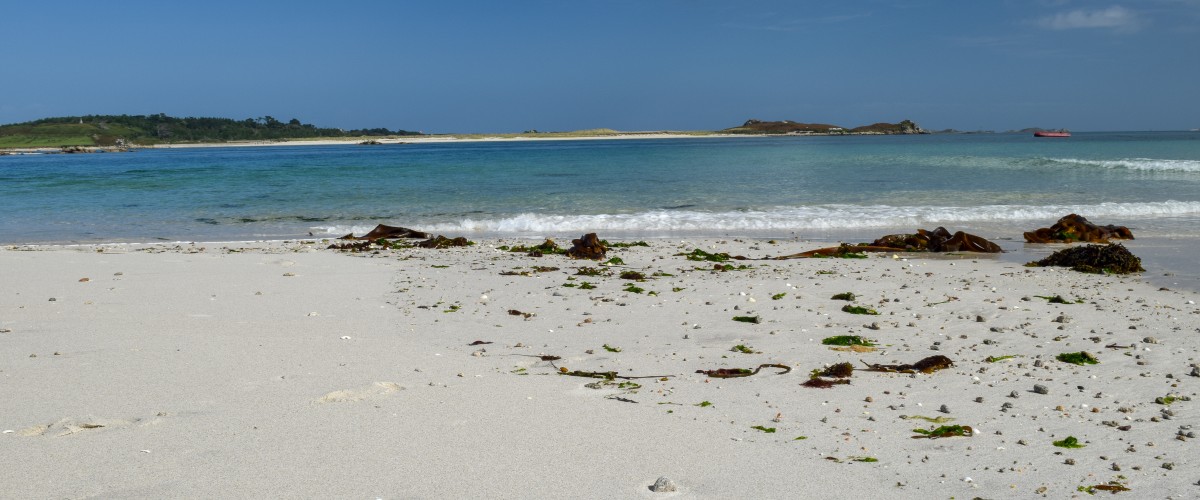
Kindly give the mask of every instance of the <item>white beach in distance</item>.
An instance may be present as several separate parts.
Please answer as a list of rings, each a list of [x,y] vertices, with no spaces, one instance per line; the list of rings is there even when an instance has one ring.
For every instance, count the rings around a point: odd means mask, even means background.
[[[530,241],[494,238],[463,248],[351,254],[325,249],[330,240],[245,243],[49,246],[7,246],[0,250],[5,286],[0,296],[0,370],[7,407],[1,422],[4,461],[22,466],[0,468],[0,481],[12,497],[180,497],[202,492],[215,497],[522,498],[793,498],[818,490],[823,498],[1070,497],[1091,486],[1119,484],[1137,498],[1191,497],[1200,468],[1192,439],[1200,310],[1193,292],[1161,288],[1136,277],[1087,275],[1060,268],[1031,268],[980,254],[942,258],[881,254],[866,259],[730,260],[749,269],[720,272],[679,255],[696,249],[755,257],[786,255],[818,247],[801,241],[649,239],[647,247],[610,249],[625,265],[610,267],[550,254],[539,258],[497,249]],[[864,364],[910,364],[934,354],[950,357],[955,366],[929,374],[869,373]],[[842,361],[855,365],[849,384],[826,389],[802,387],[810,372]],[[823,337],[858,334],[880,344],[875,352],[842,352],[821,344]],[[696,371],[760,366],[786,364],[791,373],[769,368],[746,378],[717,379]],[[971,437],[913,439],[940,425],[970,426]],[[613,381],[559,375],[560,368],[651,378]],[[832,296],[845,291],[879,316],[848,314]],[[1079,366],[1056,360],[1058,353],[1091,352],[1101,363]],[[662,476],[676,483],[677,493],[656,493],[649,489]],[[577,276],[583,265],[614,271],[611,276]],[[649,277],[641,283],[617,277],[630,269]],[[1052,444],[1070,437],[1085,447],[1070,449]],[[759,316],[759,324],[734,321],[734,316]],[[1055,305],[1042,298],[1058,295],[1072,303]]]

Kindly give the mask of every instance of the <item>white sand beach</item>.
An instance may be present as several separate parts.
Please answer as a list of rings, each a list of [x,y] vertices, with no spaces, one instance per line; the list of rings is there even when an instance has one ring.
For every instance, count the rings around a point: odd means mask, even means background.
[[[709,240],[651,240],[649,246],[610,249],[625,265],[606,267],[557,255],[533,257],[496,248],[529,241],[487,240],[467,248],[391,250],[357,255],[325,249],[329,241],[89,246],[11,246],[0,249],[0,431],[0,498],[306,497],[313,498],[1086,498],[1089,486],[1128,488],[1121,498],[1194,498],[1200,494],[1199,401],[1200,309],[1196,293],[1153,286],[1140,277],[1087,275],[1060,268],[1031,268],[991,256],[872,255],[869,259],[746,260],[723,272],[679,255],[697,249],[759,258],[816,249],[817,243]],[[849,384],[823,389],[802,386],[811,372],[842,361],[855,365]],[[930,373],[870,372],[866,364],[910,364],[936,354],[951,358],[953,367]],[[879,344],[871,353],[834,350],[822,338],[859,335]],[[913,430],[956,425],[973,428],[971,435],[928,439]],[[763,364],[786,365],[790,373],[769,366],[749,377],[717,378],[697,370],[753,369]],[[1055,356],[1083,350],[1100,361],[1080,367]],[[563,375],[567,372],[617,372],[614,380]],[[875,310],[878,316],[842,312],[847,303]],[[676,491],[651,491],[659,477],[669,478]],[[612,273],[606,276],[576,275],[585,265]],[[624,270],[643,273],[645,281],[621,279]],[[1072,436],[1082,448],[1055,447]],[[830,298],[851,291],[853,303]],[[732,320],[758,316],[759,324]]]

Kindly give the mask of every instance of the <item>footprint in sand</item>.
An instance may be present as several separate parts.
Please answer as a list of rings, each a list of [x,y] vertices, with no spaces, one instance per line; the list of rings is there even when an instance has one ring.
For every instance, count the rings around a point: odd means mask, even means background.
[[[336,391],[331,392],[316,400],[317,403],[326,403],[351,402],[383,396],[406,389],[406,388],[393,382],[375,382],[374,384],[359,388]]]
[[[55,437],[62,437],[86,431],[116,428],[128,426],[141,421],[141,419],[108,419],[84,417],[80,418],[65,418],[53,423],[32,426],[18,431],[20,436],[32,437],[49,435]]]

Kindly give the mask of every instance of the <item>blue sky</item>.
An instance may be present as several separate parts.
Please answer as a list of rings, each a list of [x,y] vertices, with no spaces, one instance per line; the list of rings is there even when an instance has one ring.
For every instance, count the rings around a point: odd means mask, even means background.
[[[0,124],[80,114],[154,114],[243,118],[267,116],[341,128],[378,127],[436,132],[497,132],[607,128],[626,130],[694,130],[732,127],[750,118],[854,125],[911,119],[929,129],[1005,130],[1036,126],[1090,130],[1176,130],[1200,127],[1200,0],[799,1],[616,0],[602,1],[436,1],[124,2],[4,0],[0,26]]]

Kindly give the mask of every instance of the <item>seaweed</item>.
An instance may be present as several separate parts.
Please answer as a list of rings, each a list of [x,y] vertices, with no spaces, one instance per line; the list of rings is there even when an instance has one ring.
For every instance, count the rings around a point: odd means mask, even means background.
[[[674,254],[677,256],[685,256],[686,260],[695,261],[725,262],[731,259],[736,258],[727,253],[719,253],[713,254],[700,249],[696,249],[689,253]]]
[[[1065,299],[1060,295],[1048,296],[1039,296],[1041,295],[1035,297],[1044,299],[1048,301],[1048,303],[1061,304],[1080,304],[1084,302],[1078,299],[1074,301],[1069,301]]]
[[[1181,399],[1179,397],[1171,395],[1164,396],[1155,398],[1155,403],[1163,405],[1169,405]]]
[[[788,294],[785,292],[781,293],[780,293],[772,295],[771,298],[773,300],[779,300],[785,297]]]
[[[870,347],[874,347],[876,344],[869,340],[857,335],[843,335],[839,336],[833,336],[822,339],[822,345],[851,346],[856,345]]]
[[[848,378],[852,376],[853,372],[853,365],[848,362],[843,362],[834,364],[822,370],[813,370],[814,376],[820,376],[836,378]]]
[[[901,415],[900,418],[903,419],[917,419],[936,424],[941,424],[953,421],[955,419],[951,417],[929,417],[917,415]]]
[[[622,352],[622,349],[618,347],[614,347],[607,344],[603,344],[602,348],[609,352]]]
[[[869,371],[905,373],[912,373],[919,372],[927,374],[954,366],[953,361],[948,357],[941,355],[937,355],[924,358],[913,364],[888,365],[880,364],[867,364]]]
[[[712,370],[697,370],[696,373],[700,373],[713,378],[735,378],[751,376],[757,374],[763,368],[778,368],[784,370],[778,373],[781,375],[791,372],[791,368],[785,365],[779,364],[761,364],[753,370],[741,368],[724,368]]]
[[[596,288],[596,286],[590,283],[585,281],[586,282],[581,282],[578,287],[580,289],[587,290]]]
[[[855,306],[848,304],[841,308],[842,311],[853,314],[868,315],[879,315],[879,313],[873,309],[868,308],[860,306]]]
[[[1026,266],[1035,267],[1044,267],[1049,266],[1068,267],[1079,272],[1098,274],[1127,274],[1144,272],[1139,258],[1135,256],[1122,245],[1118,243],[1104,245],[1090,244],[1061,250],[1039,261],[1027,263]]]
[[[851,302],[856,300],[856,295],[851,292],[845,292],[843,293],[836,294],[831,297],[832,300],[842,300]]]
[[[620,279],[643,281],[648,278],[642,273],[637,271],[624,271],[619,275]]]
[[[1002,356],[989,356],[983,360],[989,363],[994,363],[1007,360],[1012,359],[1016,357],[1015,355],[1004,355]]]
[[[805,440],[809,438],[806,436],[801,435],[793,439],[794,441],[801,440]]]
[[[915,439],[934,439],[950,437],[969,437],[974,434],[974,430],[970,426],[950,425],[945,425],[930,429],[914,429],[912,430],[920,435],[912,437]]]
[[[541,244],[534,246],[521,245],[512,247],[498,247],[500,249],[516,253],[521,252],[529,254],[531,256],[541,256],[545,254],[565,254],[567,250],[560,247],[551,239],[547,239]]]
[[[754,354],[761,353],[760,351],[756,351],[752,348],[741,344],[735,346],[730,350],[733,352],[738,352],[748,354]]]
[[[853,457],[848,457],[848,461],[849,460],[857,462],[862,462],[869,463],[878,462],[878,459],[874,457],[867,457],[851,456]]]
[[[702,407],[709,407],[714,405],[711,402],[707,401],[703,401],[700,403],[698,403],[693,406]]]
[[[600,265],[613,266],[625,265],[624,260],[618,257],[613,257],[603,263]]]
[[[757,316],[736,316],[732,318],[733,321],[757,324],[761,323],[761,317],[756,315]]]
[[[1057,441],[1053,441],[1052,444],[1057,447],[1073,449],[1078,448],[1082,448],[1086,446],[1078,442],[1078,439],[1073,436],[1069,436],[1064,439]]]
[[[636,286],[636,285],[631,284],[624,288],[623,291],[640,294],[646,291],[642,288]]]
[[[1093,355],[1085,351],[1079,351],[1081,352],[1069,353],[1061,353],[1056,356],[1057,360],[1078,365],[1093,364],[1098,364],[1099,360]]]
[[[536,314],[523,312],[515,309],[510,309],[508,312],[509,315],[517,316],[521,316],[527,319],[534,316]]]
[[[597,268],[584,266],[577,269],[576,275],[589,276],[606,276],[611,274],[611,271],[599,269]]]
[[[611,243],[606,240],[601,240],[601,244],[609,248],[618,248],[641,247],[648,247],[650,246],[647,242],[643,241],[625,242]]]
[[[755,425],[757,426],[751,426],[752,430],[753,429],[759,430],[765,433],[774,433],[776,432],[776,428],[772,427],[766,427],[759,425]]]
[[[1090,495],[1094,495],[1096,491],[1106,491],[1112,494],[1125,491],[1130,491],[1130,488],[1123,484],[1117,481],[1110,481],[1107,483],[1088,486],[1079,486],[1076,491],[1088,493]]]
[[[847,379],[827,380],[817,377],[813,377],[801,384],[802,386],[812,388],[820,388],[822,389],[831,388],[836,385],[848,385],[851,381]]]

